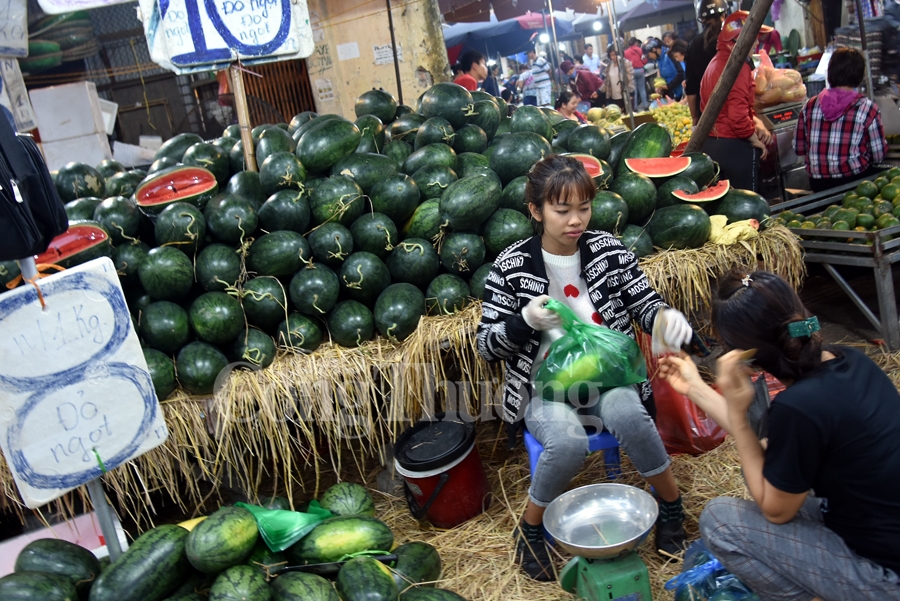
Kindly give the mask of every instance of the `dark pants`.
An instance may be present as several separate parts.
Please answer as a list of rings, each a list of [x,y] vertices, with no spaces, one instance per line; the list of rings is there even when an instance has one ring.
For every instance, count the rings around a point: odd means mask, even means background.
[[[537,96],[527,95],[529,96],[524,96],[523,99],[522,104],[524,105],[537,106]]]
[[[761,151],[751,145],[749,141],[744,139],[722,138],[708,137],[701,150],[718,163],[720,169],[719,180],[729,179],[731,188],[758,191],[759,187],[758,183]]]
[[[605,105],[613,104],[617,106],[624,111],[625,109],[624,99],[615,99],[608,97],[606,101]]]
[[[815,193],[829,190],[851,182],[867,178],[875,178],[883,169],[872,166],[862,172],[852,176],[833,178],[816,178],[810,177],[810,185],[813,192]]]

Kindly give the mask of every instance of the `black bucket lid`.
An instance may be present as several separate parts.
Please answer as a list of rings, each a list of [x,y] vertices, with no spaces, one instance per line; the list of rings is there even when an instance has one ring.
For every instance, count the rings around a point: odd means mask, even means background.
[[[406,470],[420,472],[431,471],[446,466],[462,456],[471,446],[475,439],[475,428],[473,423],[465,422],[455,413],[451,414],[437,413],[432,420],[421,420],[404,432],[395,443],[394,455],[400,466]]]

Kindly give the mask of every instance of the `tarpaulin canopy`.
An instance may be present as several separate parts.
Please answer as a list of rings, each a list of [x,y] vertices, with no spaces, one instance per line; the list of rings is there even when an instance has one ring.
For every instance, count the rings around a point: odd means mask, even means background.
[[[687,19],[693,20],[695,12],[693,0],[648,0],[630,4],[627,12],[618,14],[618,24],[620,29],[625,30],[663,24],[671,21],[672,17],[680,13],[684,13]]]
[[[524,51],[533,46],[533,38],[550,26],[550,17],[538,12],[499,22],[496,17],[491,16],[491,21],[484,23],[461,23],[444,27],[445,45],[449,48],[460,46],[477,50],[491,56],[501,55],[508,56]],[[555,18],[556,33],[563,35],[572,31],[571,22]]]
[[[531,12],[539,12],[546,8],[546,0],[439,0],[439,7],[445,21],[449,23],[468,22],[486,22],[490,20],[492,7],[495,16],[501,22]],[[582,13],[596,13],[598,5],[606,0],[553,0],[553,10],[571,10]]]

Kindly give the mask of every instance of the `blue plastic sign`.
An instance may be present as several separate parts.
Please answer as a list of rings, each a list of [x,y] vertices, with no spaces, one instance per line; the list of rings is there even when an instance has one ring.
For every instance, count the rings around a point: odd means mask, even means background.
[[[38,284],[46,306],[42,306],[36,287],[25,285],[0,295],[0,445],[26,506],[36,508],[162,444],[169,434],[114,266],[110,258],[101,258],[40,280]]]
[[[314,46],[306,0],[138,0],[152,61],[177,73],[189,73],[224,68],[238,60],[250,65],[273,61],[306,58],[312,54]]]

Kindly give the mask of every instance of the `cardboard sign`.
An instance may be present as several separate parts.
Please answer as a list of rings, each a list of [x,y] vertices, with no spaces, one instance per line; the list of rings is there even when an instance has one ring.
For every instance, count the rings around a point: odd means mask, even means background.
[[[0,0],[0,56],[11,57],[24,57],[28,55],[27,6],[27,0]]]
[[[84,10],[125,3],[132,0],[38,0],[38,3],[43,11],[48,14],[60,14],[80,10]]]
[[[0,296],[0,445],[26,505],[34,509],[164,443],[168,434],[149,373],[114,266],[109,258],[98,259],[38,281],[46,306],[41,305],[36,288],[25,285]]]
[[[238,59],[249,65],[267,62],[305,58],[312,54],[314,46],[306,0],[138,0],[152,60],[161,66],[180,74],[225,68]]]

